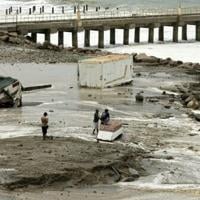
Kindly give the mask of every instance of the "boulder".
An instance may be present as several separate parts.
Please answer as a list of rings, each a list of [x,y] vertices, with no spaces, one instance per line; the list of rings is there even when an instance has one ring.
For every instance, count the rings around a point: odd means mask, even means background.
[[[187,103],[187,108],[198,109],[199,107],[199,103],[194,97],[192,100]]]
[[[194,96],[193,95],[189,95],[184,101],[186,102],[184,103],[188,103],[194,99]]]
[[[18,33],[16,32],[10,32],[7,34],[11,37],[17,37],[18,35]]]
[[[142,53],[137,55],[133,58],[135,58],[135,62],[141,62],[154,63],[158,63],[159,61],[159,59],[153,56],[148,56],[144,53]]]
[[[6,42],[7,42],[9,38],[8,35],[2,35],[1,37],[0,35],[0,40]]]
[[[181,99],[184,101],[191,95],[189,94],[185,93],[181,95]]]
[[[172,103],[176,100],[174,98],[169,98],[169,103]]]
[[[138,102],[143,102],[144,100],[143,94],[142,96],[141,93],[138,93],[139,94],[136,94],[135,98],[137,103]]]
[[[9,34],[8,33],[7,31],[0,31],[0,36],[4,36]]]
[[[167,109],[170,109],[171,107],[171,105],[169,104],[167,104],[163,106]]]
[[[159,65],[168,65],[169,63],[169,61],[165,59],[160,59],[159,63],[161,64]]]
[[[200,121],[200,113],[192,112],[191,116],[192,116],[198,121]]]
[[[11,43],[16,44],[20,44],[21,42],[21,40],[19,38],[15,37],[9,37],[8,41]]]
[[[131,175],[132,176],[136,178],[140,176],[139,175],[138,171],[137,171],[133,168],[129,168],[129,172]]]
[[[149,97],[148,102],[154,103],[159,102],[159,99],[155,97],[151,98],[150,99]]]

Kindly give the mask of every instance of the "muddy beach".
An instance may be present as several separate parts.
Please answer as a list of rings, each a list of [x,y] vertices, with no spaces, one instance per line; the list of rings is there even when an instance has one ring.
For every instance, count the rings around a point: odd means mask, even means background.
[[[20,79],[24,86],[43,84],[53,84],[52,88],[30,92],[24,92],[23,97],[23,107],[12,109],[0,109],[0,130],[0,167],[1,199],[65,199],[164,199],[199,199],[200,178],[199,167],[200,141],[199,122],[192,116],[194,112],[197,116],[199,111],[187,107],[180,97],[184,93],[189,96],[194,87],[189,87],[188,83],[197,83],[194,91],[198,91],[198,66],[191,63],[186,64],[179,62],[174,63],[168,59],[168,63],[154,58],[150,58],[150,64],[139,61],[134,64],[134,81],[132,85],[104,89],[100,91],[93,89],[80,89],[77,84],[77,77],[76,63],[66,63],[67,59],[62,61],[66,54],[58,54],[61,58],[55,57],[55,61],[44,62],[45,57],[51,58],[56,53],[51,50],[33,50],[39,53],[33,55],[34,59],[29,57],[31,50],[24,50],[29,54],[21,54],[22,47],[9,46],[6,51],[1,46],[1,51],[8,55],[13,51],[15,55],[11,59],[2,53],[0,69],[2,75],[9,75]],[[124,135],[118,140],[113,143],[96,143],[96,137],[92,135],[92,114],[97,107],[101,112],[105,107],[109,108],[112,118],[123,121]],[[49,113],[50,124],[49,135],[53,136],[55,140],[41,141],[40,117],[45,110]],[[140,91],[144,97],[144,103],[136,102],[135,95]],[[40,59],[37,64],[35,58],[44,51],[48,51]],[[73,54],[79,58],[79,54]]]

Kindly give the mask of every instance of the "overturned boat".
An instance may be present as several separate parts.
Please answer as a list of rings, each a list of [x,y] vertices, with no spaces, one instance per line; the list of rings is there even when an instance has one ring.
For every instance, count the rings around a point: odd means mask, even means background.
[[[116,120],[114,120],[110,121],[108,124],[104,125],[102,124],[101,123],[100,128],[99,132],[97,136],[97,140],[110,141],[110,142],[113,141],[122,135],[123,133],[122,123],[121,122]]]
[[[18,80],[11,77],[6,77],[0,76],[0,107],[18,107],[22,106],[22,86],[20,82]]]

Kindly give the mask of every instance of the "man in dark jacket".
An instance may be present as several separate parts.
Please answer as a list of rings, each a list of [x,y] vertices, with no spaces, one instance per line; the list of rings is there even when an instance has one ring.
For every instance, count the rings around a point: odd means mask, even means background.
[[[99,119],[100,119],[99,115],[99,111],[97,108],[94,114],[93,124],[94,124],[93,134],[95,134],[95,129],[98,135],[99,127]]]
[[[101,118],[101,124],[105,124],[104,125],[108,124],[108,123],[110,120],[110,115],[108,109],[104,109],[106,110],[102,113]]]

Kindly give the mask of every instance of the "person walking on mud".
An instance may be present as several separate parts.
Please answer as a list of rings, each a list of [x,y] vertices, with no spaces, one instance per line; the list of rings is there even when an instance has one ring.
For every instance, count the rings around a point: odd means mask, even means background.
[[[41,118],[41,124],[43,136],[43,140],[47,139],[46,138],[48,126],[48,116],[47,118],[48,115],[45,111],[43,115]]]
[[[95,134],[95,129],[98,135],[99,127],[99,122],[100,118],[99,115],[99,111],[97,108],[94,114],[93,124],[94,124],[93,134]]]

